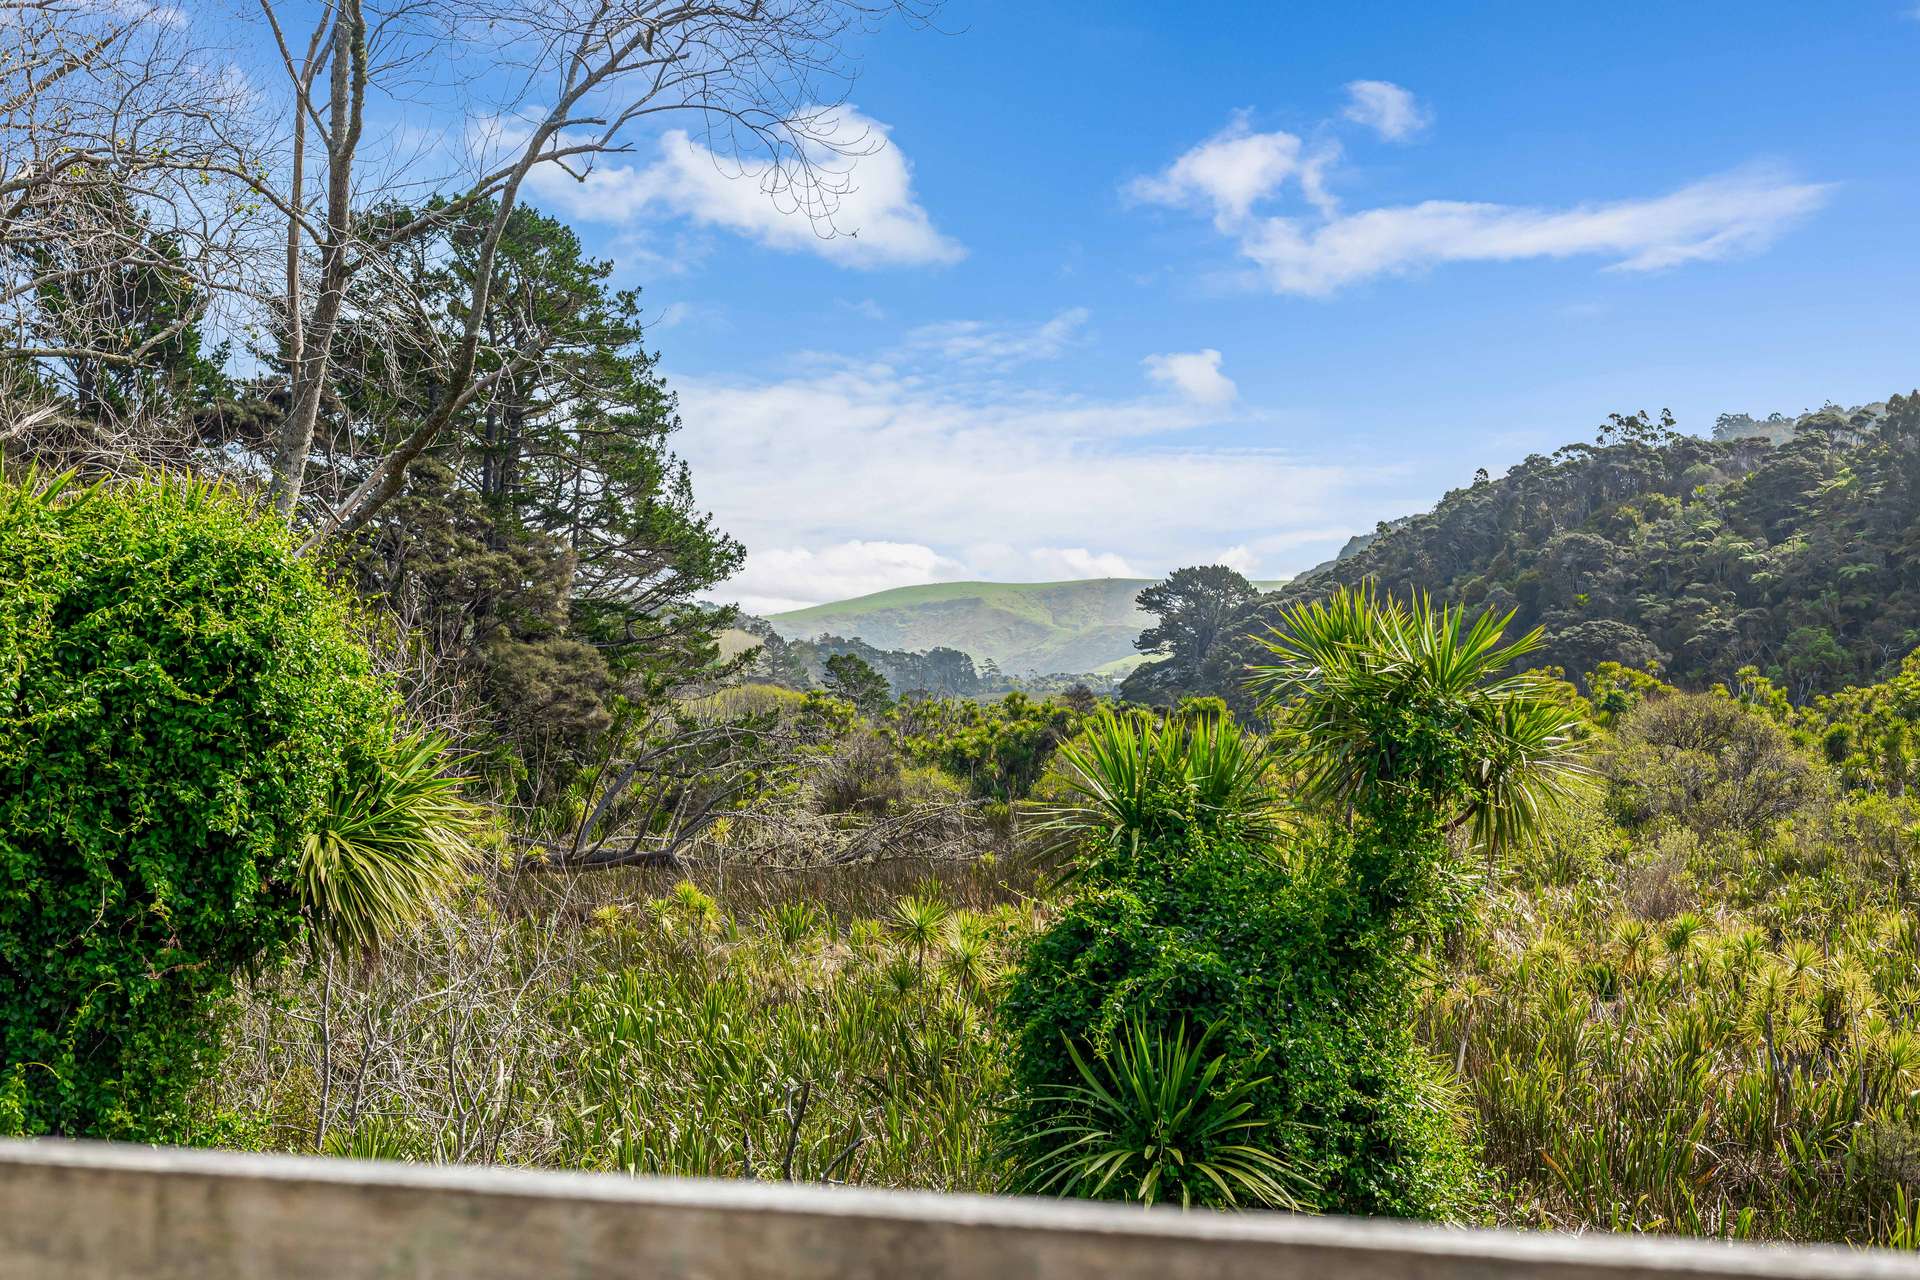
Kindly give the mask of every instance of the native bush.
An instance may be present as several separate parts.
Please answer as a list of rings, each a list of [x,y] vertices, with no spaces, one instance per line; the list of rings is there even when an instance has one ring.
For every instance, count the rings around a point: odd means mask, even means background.
[[[1703,839],[1682,825],[1659,829],[1660,860],[1691,864],[1681,899],[1634,889],[1648,853],[1619,844],[1575,884],[1549,884],[1528,864],[1555,857],[1550,849],[1524,852],[1460,938],[1449,970],[1421,1007],[1426,1039],[1452,1060],[1481,1123],[1484,1157],[1501,1180],[1495,1215],[1512,1225],[1904,1246],[1920,1242],[1912,1191],[1920,1154],[1920,926],[1892,879],[1846,847],[1879,839],[1817,796],[1793,816],[1796,842],[1838,844],[1828,858],[1774,856],[1736,827]],[[1604,798],[1595,797],[1578,826],[1605,820]],[[1729,874],[1728,851],[1744,865]]]
[[[1500,674],[1539,644],[1537,634],[1502,644],[1503,619],[1490,615],[1469,626],[1459,612],[1400,606],[1360,591],[1288,613],[1257,683],[1279,728],[1271,757],[1226,718],[1102,717],[1064,757],[1082,806],[1066,824],[1093,833],[1077,896],[1030,946],[1002,1009],[1014,1050],[1008,1146],[1020,1152],[1023,1135],[1073,1123],[1060,1100],[1084,1078],[1083,1058],[1108,1059],[1130,1019],[1163,1035],[1190,1024],[1208,1026],[1227,1062],[1217,1087],[1246,1094],[1260,1127],[1249,1139],[1314,1186],[1300,1198],[1321,1210],[1441,1218],[1459,1215],[1471,1201],[1473,1174],[1461,1118],[1435,1063],[1412,1037],[1414,973],[1427,944],[1467,914],[1469,875],[1448,837],[1456,829],[1494,851],[1530,836],[1578,777],[1575,725],[1533,677]],[[1277,812],[1263,781],[1274,770],[1292,782],[1291,812]],[[1231,1200],[1200,1187],[1195,1199],[1216,1205]]]
[[[180,1133],[185,1093],[206,1073],[218,1046],[218,1011],[236,973],[284,954],[302,932],[302,874],[324,880],[341,866],[302,867],[331,807],[347,806],[393,754],[391,701],[355,637],[347,604],[295,554],[286,529],[256,519],[233,491],[180,479],[110,485],[79,493],[32,478],[0,488],[0,1063],[0,1118],[17,1131],[163,1139]]]
[[[1029,946],[999,1011],[1012,1044],[1014,1103],[1003,1132],[1011,1154],[1026,1165],[1047,1166],[1026,1135],[1073,1124],[1078,1116],[1069,1093],[1085,1081],[1079,1058],[1109,1062],[1136,1023],[1163,1037],[1197,1025],[1212,1028],[1212,1049],[1226,1061],[1203,1108],[1222,1097],[1245,1097],[1259,1126],[1241,1137],[1295,1175],[1290,1192],[1310,1208],[1443,1217],[1461,1208],[1471,1169],[1450,1109],[1403,1016],[1405,936],[1364,923],[1353,893],[1352,841],[1321,827],[1296,831],[1282,856],[1271,843],[1268,807],[1247,784],[1252,746],[1230,721],[1159,725],[1143,718],[1097,720],[1069,761],[1100,837],[1078,871],[1079,893]],[[1197,1204],[1225,1206],[1234,1202],[1219,1189],[1198,1183],[1180,1188]],[[1124,1196],[1130,1185],[1082,1180],[1061,1188]]]
[[[1647,701],[1622,719],[1605,759],[1613,806],[1622,823],[1637,826],[1664,818],[1682,822],[1701,834],[1733,831],[1756,837],[1818,796],[1830,784],[1816,761],[1797,748],[1789,734],[1767,717],[1730,698],[1707,694],[1674,693]]]
[[[1059,745],[1074,734],[1079,717],[1069,706],[1051,699],[1037,700],[1017,691],[993,703],[923,699],[906,701],[893,720],[904,751],[913,758],[937,766],[966,783],[976,797],[1010,803],[1028,797],[1045,772]]]

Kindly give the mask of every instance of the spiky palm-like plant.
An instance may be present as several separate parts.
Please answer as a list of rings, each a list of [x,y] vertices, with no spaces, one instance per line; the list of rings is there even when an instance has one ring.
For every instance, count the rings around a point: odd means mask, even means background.
[[[1076,837],[1091,835],[1116,847],[1133,847],[1191,824],[1230,828],[1251,840],[1270,834],[1277,822],[1278,804],[1267,784],[1269,757],[1264,744],[1228,719],[1160,720],[1145,712],[1102,712],[1089,721],[1080,739],[1059,750],[1071,799],[1056,810],[1046,827]]]
[[[1044,1091],[1043,1098],[1056,1108],[1048,1124],[1024,1133],[1013,1151],[1016,1189],[1029,1193],[1152,1204],[1173,1199],[1188,1208],[1196,1201],[1221,1207],[1299,1208],[1294,1191],[1306,1183],[1297,1170],[1254,1139],[1267,1122],[1254,1115],[1253,1094],[1267,1081],[1228,1079],[1226,1055],[1206,1056],[1215,1027],[1193,1040],[1182,1022],[1174,1031],[1151,1031],[1142,1018],[1130,1020],[1105,1057],[1090,1062],[1070,1040],[1065,1044],[1080,1079]]]
[[[1552,699],[1542,678],[1509,669],[1543,644],[1539,627],[1507,641],[1513,614],[1486,612],[1469,622],[1463,607],[1437,607],[1424,593],[1403,604],[1365,585],[1337,590],[1328,600],[1289,607],[1264,642],[1276,661],[1254,667],[1249,682],[1267,708],[1277,713],[1283,762],[1294,775],[1302,798],[1330,809],[1367,812],[1410,806],[1443,806],[1446,826],[1469,826],[1477,842],[1494,852],[1537,835],[1548,812],[1585,780],[1579,722],[1573,712]]]
[[[893,930],[914,951],[916,971],[924,971],[926,954],[940,938],[951,911],[945,902],[931,895],[908,895],[896,901],[891,911],[889,923]]]
[[[415,733],[397,736],[387,750],[371,752],[334,786],[326,812],[302,845],[299,867],[301,898],[316,933],[326,943],[347,952],[363,949],[406,926],[453,880],[469,857],[478,811],[458,793],[461,780],[445,772],[446,740],[438,736]]]
[[[967,927],[956,917],[947,927],[939,960],[940,971],[962,991],[982,991],[994,976],[991,948],[988,939],[980,929]]]

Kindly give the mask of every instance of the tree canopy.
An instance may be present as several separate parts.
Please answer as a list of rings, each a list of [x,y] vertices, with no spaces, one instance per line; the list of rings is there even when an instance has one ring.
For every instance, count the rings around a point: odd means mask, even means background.
[[[1899,396],[1855,412],[1828,410],[1799,419],[1778,445],[1761,435],[1706,439],[1675,434],[1667,418],[1615,414],[1594,442],[1524,459],[1505,475],[1448,492],[1431,511],[1382,525],[1364,545],[1241,607],[1203,654],[1179,649],[1126,681],[1126,696],[1168,704],[1184,693],[1218,693],[1247,708],[1240,680],[1261,652],[1252,637],[1293,607],[1370,580],[1385,595],[1404,600],[1425,592],[1437,603],[1513,613],[1516,628],[1542,627],[1545,643],[1534,660],[1580,679],[1605,661],[1653,671],[1686,688],[1730,680],[1749,665],[1778,682],[1794,702],[1889,675],[1920,638],[1920,398]]]

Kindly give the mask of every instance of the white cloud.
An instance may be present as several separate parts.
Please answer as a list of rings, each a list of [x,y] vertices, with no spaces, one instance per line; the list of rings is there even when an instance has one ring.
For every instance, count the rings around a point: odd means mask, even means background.
[[[905,344],[909,352],[930,353],[960,365],[1006,369],[1031,361],[1053,359],[1063,354],[1078,337],[1091,314],[1083,306],[1064,310],[1039,325],[1004,325],[975,320],[958,320],[922,326],[909,333]]]
[[[1251,573],[1258,560],[1252,550],[1244,544],[1239,544],[1220,552],[1210,559],[1211,563],[1221,564],[1240,572],[1243,576]]]
[[[913,193],[911,165],[898,146],[890,144],[888,127],[848,107],[835,111],[832,133],[857,154],[842,156],[823,151],[815,157],[826,179],[811,186],[789,182],[793,175],[749,168],[711,151],[682,130],[668,130],[657,139],[657,159],[642,165],[600,164],[578,181],[554,165],[541,165],[528,178],[538,197],[561,206],[570,217],[607,223],[632,223],[663,214],[738,233],[774,248],[811,252],[837,263],[858,268],[951,263],[965,256],[963,247],[937,230]]]
[[[1221,406],[1231,403],[1237,396],[1236,384],[1221,372],[1222,353],[1215,349],[1204,349],[1195,352],[1148,355],[1142,362],[1150,378],[1189,400],[1206,406]]]
[[[1414,272],[1440,263],[1596,256],[1612,258],[1614,270],[1651,271],[1765,248],[1794,222],[1824,204],[1828,186],[1793,182],[1772,170],[1751,170],[1706,180],[1659,197],[1584,204],[1564,209],[1441,200],[1361,211],[1317,221],[1288,217],[1267,218],[1239,229],[1240,251],[1259,266],[1268,284],[1277,292],[1322,295],[1376,276]]]
[[[1127,190],[1140,201],[1202,209],[1258,269],[1265,284],[1276,292],[1320,296],[1377,276],[1410,274],[1442,263],[1588,256],[1610,258],[1613,270],[1644,271],[1758,251],[1827,200],[1830,185],[1798,182],[1774,167],[1753,167],[1709,178],[1660,196],[1550,207],[1444,200],[1343,212],[1325,185],[1340,153],[1327,147],[1309,153],[1295,134],[1251,132],[1242,113],[1223,131],[1185,153],[1159,175],[1135,180]],[[1355,81],[1355,105],[1384,136],[1404,136],[1422,116],[1416,103],[1395,85]],[[1312,212],[1265,215],[1255,207],[1284,197],[1293,185]]]
[[[1391,82],[1375,80],[1359,80],[1346,84],[1349,100],[1343,111],[1345,118],[1373,129],[1383,138],[1392,141],[1405,140],[1425,130],[1431,123],[1431,113],[1421,105],[1410,91]]]
[[[1083,547],[1062,548],[1042,547],[1034,550],[1029,557],[1035,567],[1064,580],[1111,577],[1124,578],[1142,577],[1125,557],[1112,553],[1097,553]]]
[[[676,377],[686,429],[679,440],[705,506],[749,549],[746,570],[717,595],[762,609],[825,601],[912,582],[962,579],[1039,580],[1086,576],[1149,576],[1218,556],[1220,548],[1243,544],[1274,573],[1319,559],[1354,529],[1371,526],[1382,500],[1375,485],[1388,472],[1299,457],[1277,449],[1204,446],[1183,433],[1221,417],[1218,410],[1157,395],[1096,399],[984,384],[961,364],[946,373],[871,363],[818,368],[776,380]]]
[[[1135,200],[1174,207],[1198,205],[1213,210],[1223,221],[1244,218],[1255,203],[1277,193],[1286,181],[1301,173],[1303,146],[1301,137],[1282,131],[1262,133],[1251,131],[1245,112],[1237,114],[1224,130],[1182,155],[1160,175],[1135,179],[1126,190]]]
[[[803,546],[770,547],[754,551],[743,571],[728,584],[728,591],[748,612],[762,615],[806,607],[811,604],[852,598],[898,587],[965,577],[964,566],[924,545],[892,541],[852,539],[811,550]]]

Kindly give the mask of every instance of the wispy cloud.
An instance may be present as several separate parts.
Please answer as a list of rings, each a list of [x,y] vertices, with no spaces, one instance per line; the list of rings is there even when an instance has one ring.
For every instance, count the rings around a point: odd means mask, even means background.
[[[975,320],[956,320],[921,326],[907,334],[906,345],[909,352],[933,354],[959,365],[1003,370],[1034,361],[1055,359],[1065,353],[1079,337],[1090,316],[1086,307],[1071,307],[1038,324],[1009,324]]]
[[[1438,264],[1588,256],[1610,258],[1610,270],[1650,271],[1763,250],[1791,225],[1826,202],[1829,186],[1795,182],[1779,172],[1762,168],[1710,178],[1661,196],[1554,208],[1436,200],[1413,205],[1371,209],[1320,220],[1274,216],[1239,229],[1239,248],[1277,292],[1324,296],[1371,277],[1412,274]]]
[[[1349,99],[1342,113],[1346,119],[1373,129],[1383,138],[1392,141],[1406,140],[1424,131],[1432,122],[1431,112],[1420,103],[1410,91],[1394,83],[1378,80],[1358,80],[1346,84]]]
[[[1254,132],[1240,114],[1223,131],[1193,147],[1158,174],[1134,180],[1126,189],[1134,199],[1206,212],[1275,292],[1323,297],[1370,278],[1412,274],[1441,264],[1589,256],[1608,259],[1611,270],[1650,271],[1759,251],[1828,200],[1831,185],[1798,181],[1779,167],[1755,166],[1707,178],[1662,195],[1586,202],[1560,208],[1447,199],[1345,212],[1328,193],[1327,180],[1339,154],[1326,147],[1310,153],[1299,136],[1282,131]],[[1411,128],[1412,101],[1393,106],[1393,95],[1373,94],[1364,113],[1385,136]],[[1295,213],[1266,213],[1260,208],[1296,192],[1307,208]],[[1395,90],[1384,82],[1355,82]]]

